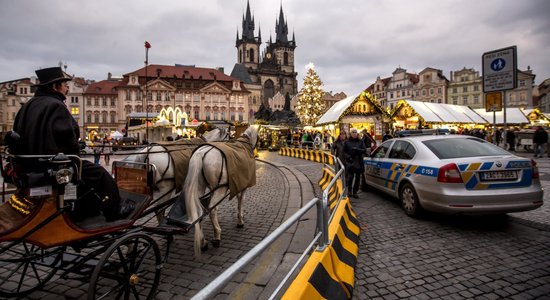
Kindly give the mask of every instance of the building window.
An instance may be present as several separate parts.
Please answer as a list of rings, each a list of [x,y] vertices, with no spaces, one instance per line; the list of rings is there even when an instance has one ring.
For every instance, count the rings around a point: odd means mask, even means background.
[[[453,93],[457,93],[457,89],[455,86],[453,89]]]
[[[393,99],[393,92],[391,92],[390,95],[390,99]]]
[[[71,107],[71,114],[74,115],[79,115],[79,108],[77,107]]]
[[[234,121],[235,119],[235,113],[233,110],[230,114],[231,118],[231,121]]]
[[[426,90],[422,90],[422,95],[425,96],[426,94]]]
[[[463,92],[468,92],[468,90],[467,86],[464,86],[463,88]]]
[[[430,95],[433,95],[434,94],[434,90],[432,87],[430,90]]]
[[[463,104],[466,105],[468,104],[468,96],[463,96],[462,99],[463,97],[462,101],[463,99]]]
[[[95,113],[97,114],[94,114],[94,121],[95,123],[99,123],[99,113]]]
[[[115,107],[116,106],[116,102],[115,98],[111,98],[111,99],[110,103],[111,107]]]
[[[454,105],[457,105],[458,104],[457,99],[457,98],[455,95],[453,98],[452,96],[452,101]]]
[[[525,86],[525,80],[520,80],[519,82],[519,86]]]
[[[116,114],[112,113],[110,116],[110,122],[114,124],[115,122],[116,124]]]
[[[479,104],[479,95],[474,95],[474,99],[473,100],[474,104],[477,104],[475,105]]]
[[[244,112],[239,112],[239,121],[243,122],[242,121],[244,120],[243,113]]]
[[[200,111],[196,110],[194,112],[194,119],[199,120],[199,112]]]
[[[441,95],[442,93],[442,88],[440,87],[438,87],[438,94]]]
[[[416,94],[416,96],[420,96],[420,93],[417,89]]]
[[[104,96],[102,99],[102,103],[103,107],[106,107],[107,105],[107,100]]]
[[[94,98],[94,104],[95,106],[99,106],[99,99],[98,98]]]
[[[130,96],[130,92],[129,91],[125,91],[125,100],[130,100],[131,99]]]
[[[474,91],[479,91],[479,85],[474,85]]]

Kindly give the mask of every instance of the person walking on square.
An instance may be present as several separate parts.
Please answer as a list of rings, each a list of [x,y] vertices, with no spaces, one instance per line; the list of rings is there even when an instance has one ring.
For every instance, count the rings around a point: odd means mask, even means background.
[[[347,139],[347,135],[345,131],[341,130],[339,135],[337,139],[333,144],[331,148],[331,153],[340,159],[341,163],[345,165],[345,160],[344,149],[344,145]]]
[[[542,158],[544,153],[544,147],[545,145],[548,141],[548,133],[540,126],[538,126],[533,135],[533,143],[535,146],[534,153],[534,157],[538,157]]]
[[[348,140],[344,143],[344,148],[343,150],[347,164],[346,165],[346,175],[348,194],[349,196],[354,198],[358,198],[357,193],[359,189],[361,181],[361,175],[363,172],[364,166],[363,157],[366,153],[367,149],[363,141],[359,136],[358,132],[356,128],[352,128],[350,131],[350,136]]]
[[[20,137],[18,141],[9,146],[13,155],[56,155],[60,153],[78,155],[80,151],[79,143],[80,131],[78,124],[71,114],[64,101],[69,90],[67,82],[73,79],[66,76],[60,67],[53,67],[35,71],[39,81],[36,92],[33,97],[21,107],[14,120],[13,129]],[[77,189],[78,200],[75,207],[74,216],[89,216],[89,212],[97,213],[102,212],[108,222],[128,216],[134,210],[135,206],[132,202],[121,203],[118,187],[110,173],[102,167],[86,160],[82,160],[81,180],[78,184]],[[87,193],[93,188],[97,196],[91,196],[95,193]],[[33,168],[33,165],[24,167]]]
[[[508,150],[511,151],[515,152],[515,144],[516,140],[514,131],[510,128],[506,131],[506,142],[508,145]]]

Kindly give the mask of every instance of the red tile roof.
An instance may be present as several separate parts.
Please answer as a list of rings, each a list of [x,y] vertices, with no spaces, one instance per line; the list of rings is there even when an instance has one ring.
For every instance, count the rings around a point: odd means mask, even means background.
[[[159,69],[161,71],[160,76],[162,78],[172,78],[175,76],[179,78],[185,76],[186,80],[191,78],[196,79],[200,77],[204,80],[214,80],[214,76],[217,81],[228,81],[239,80],[221,72],[216,69],[210,68],[203,68],[191,66],[179,66],[157,65],[152,64],[147,67],[147,73],[148,77],[156,77]],[[124,75],[125,77],[130,75],[137,74],[141,77],[145,77],[145,67]]]
[[[104,95],[108,94],[112,95],[113,94],[117,94],[116,90],[114,89],[122,82],[118,81],[108,80],[104,80],[94,83],[90,84],[87,88],[85,94],[104,94]]]

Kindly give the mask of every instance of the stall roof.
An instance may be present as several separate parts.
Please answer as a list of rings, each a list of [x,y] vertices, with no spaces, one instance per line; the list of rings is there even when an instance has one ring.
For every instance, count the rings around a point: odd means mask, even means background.
[[[337,102],[330,108],[327,111],[317,122],[316,125],[320,125],[338,122],[339,119],[342,114],[353,102],[360,94],[356,94],[358,95],[348,97]]]
[[[425,122],[442,122],[441,118],[436,114],[427,106],[425,104],[427,103],[418,101],[405,100],[405,101],[409,106],[413,108],[415,112],[423,118]]]
[[[467,106],[454,105],[450,104],[425,102],[408,100],[404,100],[408,105],[414,109],[417,114],[423,118],[425,122],[448,123],[472,123],[483,124],[488,122],[474,110]]]
[[[526,124],[530,123],[528,119],[520,109],[515,107],[506,108],[506,120],[507,124]],[[493,123],[493,112],[487,112],[485,108],[473,109],[488,122],[486,123]],[[498,111],[495,113],[496,117],[496,124],[503,124],[503,111]]]

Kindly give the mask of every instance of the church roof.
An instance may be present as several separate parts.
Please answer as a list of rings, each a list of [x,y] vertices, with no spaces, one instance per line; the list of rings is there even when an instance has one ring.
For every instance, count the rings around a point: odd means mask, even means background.
[[[253,83],[249,73],[248,72],[247,68],[242,64],[236,63],[232,71],[230,76],[236,78],[240,80],[246,84],[251,84]]]

